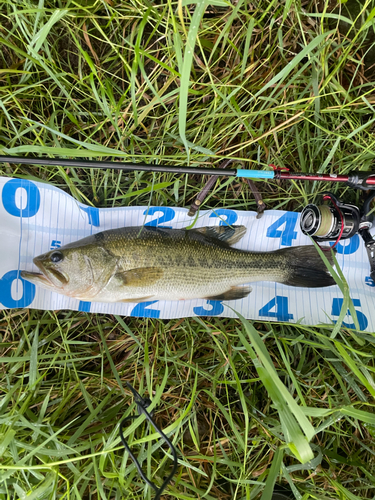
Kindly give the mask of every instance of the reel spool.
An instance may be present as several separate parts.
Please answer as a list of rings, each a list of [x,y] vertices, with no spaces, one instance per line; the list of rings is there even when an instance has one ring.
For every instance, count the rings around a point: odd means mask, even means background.
[[[370,265],[370,276],[375,283],[375,239],[370,233],[370,229],[373,225],[374,217],[371,212],[370,205],[375,198],[375,190],[364,200],[363,206],[361,210],[354,205],[343,203],[330,193],[323,194],[323,200],[331,202],[332,206],[327,204],[319,205],[310,204],[305,207],[301,214],[300,225],[301,230],[304,234],[312,237],[316,242],[336,240],[332,248],[336,246],[341,239],[348,239],[358,233],[364,241]]]
[[[335,196],[330,193],[323,194],[323,200],[331,202],[331,205],[326,204],[320,205],[310,204],[305,207],[301,213],[300,226],[303,233],[312,237],[317,241],[323,241],[336,240],[335,245],[342,239],[346,239],[351,237],[358,232],[360,226],[361,214],[359,208],[354,205],[341,203]]]

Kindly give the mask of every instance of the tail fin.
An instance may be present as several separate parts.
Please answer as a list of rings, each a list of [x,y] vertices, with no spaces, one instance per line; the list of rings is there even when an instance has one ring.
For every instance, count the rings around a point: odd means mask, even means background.
[[[291,286],[312,288],[332,286],[336,284],[318,252],[314,246],[298,246],[300,247],[288,248],[279,250],[275,253],[283,254],[286,259],[286,266],[288,270],[287,278],[281,283]],[[330,247],[322,249],[325,253],[330,264],[333,265],[333,261]]]

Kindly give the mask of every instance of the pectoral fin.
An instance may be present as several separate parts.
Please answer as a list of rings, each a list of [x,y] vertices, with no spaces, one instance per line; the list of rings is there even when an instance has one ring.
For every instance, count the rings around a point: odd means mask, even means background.
[[[143,287],[152,285],[163,277],[163,270],[158,267],[146,267],[144,268],[139,268],[123,271],[119,271],[112,277],[116,280],[120,281],[122,285],[126,286],[139,287]]]
[[[215,296],[206,297],[206,300],[238,300],[243,298],[247,296],[251,293],[252,289],[251,287],[247,286],[244,287],[240,286],[234,286],[230,288],[230,289],[223,293]]]
[[[208,238],[229,246],[233,245],[239,241],[245,234],[247,229],[245,226],[235,225],[230,226],[226,224],[225,226],[203,227],[190,230],[201,234]]]

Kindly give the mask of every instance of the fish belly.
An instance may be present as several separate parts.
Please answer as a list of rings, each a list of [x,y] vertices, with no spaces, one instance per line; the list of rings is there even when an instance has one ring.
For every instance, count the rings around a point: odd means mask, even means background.
[[[220,270],[214,271],[210,270],[209,276],[192,269],[187,269],[183,270],[167,271],[161,280],[151,285],[139,286],[124,286],[111,290],[103,290],[95,297],[94,301],[105,302],[138,302],[152,300],[164,300],[168,301],[201,299],[210,298],[223,295],[232,288],[254,281],[260,281],[263,276],[255,274],[252,276],[238,274],[237,276],[233,275],[233,269],[231,273]]]

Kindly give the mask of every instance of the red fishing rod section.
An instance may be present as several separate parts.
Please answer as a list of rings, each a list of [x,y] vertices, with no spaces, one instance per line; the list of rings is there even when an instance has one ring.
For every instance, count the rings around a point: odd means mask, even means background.
[[[274,167],[274,179],[293,180],[321,181],[325,182],[342,183],[346,183],[351,187],[365,190],[367,189],[375,189],[375,172],[369,172],[355,171],[351,172],[347,175],[327,174],[308,174],[297,172],[296,174],[286,170],[278,168],[273,165],[269,165]]]

